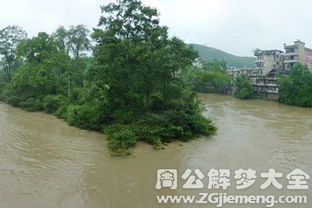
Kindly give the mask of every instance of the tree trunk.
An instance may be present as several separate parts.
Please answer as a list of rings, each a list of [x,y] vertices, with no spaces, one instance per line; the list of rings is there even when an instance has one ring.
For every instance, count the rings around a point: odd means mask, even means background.
[[[7,68],[6,70],[7,82],[10,82],[11,80],[11,66],[8,62],[6,69]]]
[[[68,97],[71,97],[72,81],[72,71],[70,67],[68,70],[67,76],[68,74],[68,84],[67,82],[68,86]]]

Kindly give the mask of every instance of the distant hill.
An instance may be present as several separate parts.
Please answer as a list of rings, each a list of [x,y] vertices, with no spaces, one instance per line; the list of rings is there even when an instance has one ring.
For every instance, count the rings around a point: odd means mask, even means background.
[[[205,46],[204,45],[194,44],[190,44],[193,46],[194,50],[198,51],[200,57],[208,61],[212,61],[217,60],[221,61],[224,60],[227,64],[228,66],[233,67],[250,67],[254,66],[254,62],[256,59],[252,57],[244,57],[236,56],[214,48]]]

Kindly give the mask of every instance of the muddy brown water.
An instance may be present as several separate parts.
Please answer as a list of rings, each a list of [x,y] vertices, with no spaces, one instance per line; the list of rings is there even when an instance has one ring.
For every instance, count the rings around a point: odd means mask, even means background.
[[[125,158],[112,158],[106,150],[105,136],[99,133],[81,130],[68,126],[65,122],[45,113],[29,113],[0,103],[0,207],[7,208],[26,207],[24,208],[46,207],[83,208],[87,207],[96,208],[112,208],[197,207],[216,207],[215,205],[175,204],[161,205],[157,203],[156,196],[160,194],[184,194],[204,192],[212,192],[206,188],[192,192],[182,189],[182,183],[179,179],[178,190],[155,190],[157,168],[164,168],[177,169],[179,176],[188,168],[193,169],[198,168],[205,174],[212,168],[225,168],[233,171],[241,168],[246,169],[250,168],[259,172],[274,168],[285,175],[297,167],[312,175],[312,109],[298,108],[260,100],[244,101],[225,96],[205,94],[200,95],[207,108],[205,115],[213,119],[219,129],[217,135],[207,138],[202,138],[186,143],[177,142],[170,144],[164,151],[156,151],[149,144],[139,143],[135,149],[133,157]],[[286,189],[277,190],[272,187],[262,192],[259,187],[263,182],[259,178],[253,187],[246,190],[238,191],[231,187],[225,192],[235,194],[273,194],[277,195],[288,194],[304,194],[311,198],[311,190],[303,191],[290,191]],[[303,205],[277,205],[274,207],[312,207],[310,203]],[[264,207],[264,205],[226,205],[223,207]],[[231,180],[232,186],[236,182]]]

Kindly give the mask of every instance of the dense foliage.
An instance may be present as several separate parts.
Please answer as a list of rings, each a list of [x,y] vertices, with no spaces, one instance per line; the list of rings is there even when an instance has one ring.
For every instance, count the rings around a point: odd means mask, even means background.
[[[1,30],[0,31],[0,58],[1,63],[0,67],[2,67],[3,74],[3,78],[8,82],[10,81],[13,75],[15,69],[19,66],[20,62],[19,63],[20,59],[17,59],[16,55],[17,57],[16,51],[19,43],[27,38],[27,33],[17,26],[8,26]]]
[[[64,119],[70,124],[81,128],[102,131],[107,134],[109,149],[116,155],[127,155],[131,153],[131,148],[139,141],[145,141],[160,149],[162,145],[175,139],[185,141],[200,135],[212,135],[216,130],[212,122],[201,115],[202,108],[194,92],[190,91],[187,85],[180,76],[186,69],[190,67],[198,55],[181,40],[175,37],[169,39],[167,29],[159,25],[158,14],[156,10],[145,6],[138,0],[122,0],[102,7],[103,15],[100,19],[98,28],[94,30],[92,36],[95,46],[91,46],[92,42],[89,37],[89,32],[83,25],[73,26],[68,29],[60,27],[51,35],[44,33],[40,33],[35,37],[28,39],[22,34],[27,34],[18,27],[0,32],[0,41],[15,35],[16,44],[9,47],[14,59],[10,65],[2,61],[0,77],[0,99],[12,105],[31,111],[45,111]],[[0,46],[0,53],[5,59],[5,54]],[[93,55],[89,57],[90,53],[93,48]]]
[[[241,99],[251,99],[255,97],[255,93],[251,84],[250,81],[246,75],[242,74],[238,75],[237,75],[234,80],[234,96]]]
[[[280,76],[278,80],[279,92],[279,102],[286,104],[304,107],[312,107],[312,74],[310,70],[305,66],[304,65],[296,64],[290,71],[289,75],[284,75]]]
[[[200,61],[200,65],[194,65],[190,67],[181,74],[182,79],[194,90],[198,92],[206,93],[210,93],[227,94],[230,89],[230,76],[226,72],[225,63],[216,61],[210,62]]]

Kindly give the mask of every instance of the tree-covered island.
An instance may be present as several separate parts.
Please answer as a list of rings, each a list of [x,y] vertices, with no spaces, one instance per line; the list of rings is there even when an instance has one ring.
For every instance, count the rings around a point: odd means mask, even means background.
[[[91,34],[92,39],[89,38],[90,32],[84,25],[73,26],[69,29],[62,27],[58,28],[55,33],[49,34],[42,32],[31,38],[27,38],[27,33],[17,26],[8,26],[0,31],[0,54],[1,58],[0,91],[0,99],[12,105],[31,111],[44,111],[55,115],[65,120],[71,125],[86,129],[102,131],[107,135],[108,147],[114,155],[123,156],[131,153],[131,149],[139,141],[144,141],[153,145],[157,148],[162,148],[164,144],[173,140],[186,141],[195,138],[199,135],[210,135],[215,133],[216,129],[211,120],[202,116],[202,107],[196,95],[182,78],[183,71],[192,66],[198,54],[180,39],[168,36],[168,28],[160,25],[157,10],[143,5],[140,0],[122,0],[102,7],[102,14],[98,26]]]

